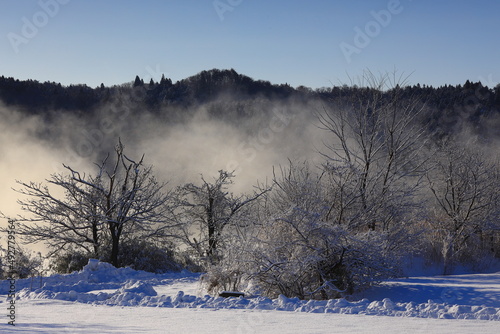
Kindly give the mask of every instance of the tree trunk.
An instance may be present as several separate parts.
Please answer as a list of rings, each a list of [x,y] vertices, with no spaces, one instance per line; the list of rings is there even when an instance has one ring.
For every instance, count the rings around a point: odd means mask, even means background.
[[[216,248],[216,230],[215,223],[213,215],[213,204],[214,200],[213,198],[209,198],[209,205],[207,208],[207,218],[208,230],[209,246],[207,251],[207,255],[210,257],[212,256]]]
[[[94,252],[94,256],[97,258],[99,258],[99,238],[98,227],[96,222],[95,221],[92,225],[93,243]]]
[[[113,235],[112,236],[112,245],[111,256],[110,261],[113,266],[117,268],[119,267],[118,261],[119,247],[119,239],[117,236]]]
[[[215,230],[216,230],[214,225],[212,224],[208,226],[209,236],[209,244],[208,253],[207,251],[208,256],[212,256],[217,247],[216,233]]]
[[[452,264],[454,253],[453,255],[454,244],[453,240],[451,236],[448,236],[444,241],[443,250],[442,248],[443,264],[443,275],[450,275],[451,273],[452,268]]]
[[[117,268],[119,267],[118,254],[119,256],[119,244],[121,232],[120,226],[117,227],[116,225],[110,225],[110,230],[112,245],[110,259],[111,264]],[[112,224],[114,223],[109,223]]]

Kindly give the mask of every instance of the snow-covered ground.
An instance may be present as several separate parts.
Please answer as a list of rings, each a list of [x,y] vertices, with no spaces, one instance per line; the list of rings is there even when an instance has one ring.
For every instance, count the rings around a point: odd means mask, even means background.
[[[424,334],[435,333],[465,334],[476,333],[499,333],[500,323],[495,321],[465,320],[451,320],[424,318],[398,317],[383,317],[360,315],[305,313],[253,310],[167,308],[98,306],[53,300],[29,300],[20,302],[16,328],[0,323],[0,333],[44,333],[48,334],[69,333],[134,333],[170,333],[174,334],[195,333],[234,334],[238,333],[273,334],[299,333],[303,334],[320,333],[420,333]]]
[[[6,294],[9,288],[8,281],[0,283],[0,308],[4,310],[4,321],[0,325],[0,333],[186,333],[399,333],[403,331],[427,333],[500,333],[500,273],[492,274],[462,275],[443,277],[419,277],[390,281],[368,291],[356,301],[348,301],[344,299],[324,301],[305,301],[281,296],[274,300],[262,297],[250,298],[231,298],[211,297],[204,294],[199,285],[199,275],[187,272],[156,275],[127,268],[117,269],[106,263],[91,262],[81,272],[64,275],[54,275],[41,281],[28,279],[16,281],[17,294],[15,320],[16,327],[8,325]]]

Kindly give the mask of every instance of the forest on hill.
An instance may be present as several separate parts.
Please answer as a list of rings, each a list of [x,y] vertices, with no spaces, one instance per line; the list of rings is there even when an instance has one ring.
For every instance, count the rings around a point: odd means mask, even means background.
[[[175,82],[163,76],[158,83],[152,79],[147,83],[137,76],[134,81],[117,86],[92,88],[85,85],[73,85],[65,86],[52,82],[39,82],[35,80],[18,80],[11,77],[0,76],[0,100],[7,106],[14,106],[30,114],[49,114],[54,111],[69,112],[90,117],[104,105],[111,103],[127,102],[130,109],[134,112],[153,112],[168,118],[180,116],[178,112],[187,113],[201,105],[210,105],[210,115],[226,119],[238,119],[253,112],[251,104],[264,99],[273,102],[283,100],[306,101],[316,99],[329,103],[339,98],[357,94],[362,87],[351,85],[336,86],[313,89],[302,86],[294,88],[286,84],[272,84],[268,81],[256,80],[232,70],[213,69],[208,71],[203,71],[191,77]],[[403,87],[402,98],[417,99],[426,105],[426,115],[422,120],[429,129],[444,134],[450,134],[461,130],[461,126],[465,124],[472,126],[479,134],[485,130],[492,131],[491,135],[498,135],[486,125],[493,119],[497,119],[500,112],[500,85],[493,87],[486,87],[480,82],[472,82],[468,80],[463,85],[434,87],[419,84]]]

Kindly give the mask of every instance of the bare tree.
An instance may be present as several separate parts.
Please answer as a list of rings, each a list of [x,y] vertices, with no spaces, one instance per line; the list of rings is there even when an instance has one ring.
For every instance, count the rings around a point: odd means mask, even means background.
[[[127,157],[123,151],[123,146],[120,141],[115,150],[115,162],[111,169],[107,170],[107,157],[99,167],[98,175],[93,183],[89,183],[79,172],[72,170],[72,176],[75,181],[89,186],[97,193],[101,221],[107,228],[111,242],[110,262],[115,266],[119,265],[118,257],[121,239],[123,235],[132,234],[136,236],[153,238],[168,236],[166,232],[169,226],[168,214],[170,210],[169,204],[170,194],[162,192],[166,184],[158,182],[153,175],[151,166],[144,166],[143,160],[144,156],[137,162]]]
[[[444,263],[444,274],[449,274],[454,261],[467,249],[472,250],[482,247],[478,241],[473,239],[481,239],[483,235],[500,229],[498,224],[500,199],[500,172],[496,161],[492,161],[482,154],[480,148],[472,145],[472,148],[460,143],[455,143],[447,140],[442,143],[438,152],[434,157],[434,167],[427,175],[428,185],[434,200],[434,213],[431,217],[432,224],[442,245],[442,255]]]
[[[157,181],[152,172],[152,167],[144,166],[143,157],[137,162],[127,157],[124,153],[123,145],[120,141],[115,150],[115,162],[110,166],[109,155],[101,164],[97,164],[98,169],[96,175],[85,175],[65,165],[70,175],[54,175],[46,182],[64,190],[64,196],[60,198],[52,194],[47,185],[19,182],[24,188],[18,192],[28,196],[29,200],[20,200],[21,208],[33,216],[19,216],[16,220],[19,224],[19,234],[24,236],[26,242],[44,242],[54,251],[71,247],[83,249],[94,256],[99,256],[102,249],[109,254],[110,262],[115,266],[119,266],[119,256],[121,240],[125,237],[162,239],[169,236],[169,225],[168,214],[171,210],[169,204],[170,192],[164,193],[165,184]]]
[[[97,181],[90,177],[86,183],[79,182],[70,175],[55,174],[46,180],[48,185],[32,182],[27,183],[18,181],[22,188],[15,191],[28,198],[18,200],[22,210],[28,212],[28,215],[20,215],[12,220],[18,223],[17,234],[22,235],[24,243],[34,243],[45,242],[54,253],[74,247],[81,249],[93,256],[98,257],[101,244],[102,223],[100,216],[96,194],[91,184]],[[53,194],[49,185],[63,191],[62,199]]]
[[[216,252],[222,242],[224,228],[229,225],[235,223],[235,217],[241,218],[243,211],[249,207],[251,203],[255,201],[269,190],[256,191],[253,195],[249,196],[244,195],[236,196],[229,192],[227,188],[233,183],[234,173],[221,170],[218,177],[214,178],[213,182],[209,182],[202,176],[202,181],[201,185],[197,185],[190,183],[183,186],[178,189],[178,203],[176,207],[178,211],[175,216],[177,221],[183,223],[183,241],[188,245],[194,249],[201,258],[207,257],[209,261],[215,260],[217,256]]]
[[[409,211],[424,170],[421,149],[426,143],[425,131],[418,121],[424,106],[418,99],[405,95],[404,80],[386,75],[378,77],[367,71],[361,80],[361,87],[353,87],[349,95],[345,97],[341,96],[335,100],[318,115],[320,126],[332,135],[331,139],[325,143],[326,150],[321,153],[328,160],[324,167],[332,185],[330,217],[337,220],[341,224],[356,225],[361,228],[387,230],[396,227],[402,216]]]

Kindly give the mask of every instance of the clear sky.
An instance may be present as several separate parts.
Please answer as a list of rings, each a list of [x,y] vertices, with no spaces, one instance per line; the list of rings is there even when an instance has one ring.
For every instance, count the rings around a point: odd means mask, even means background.
[[[468,79],[493,86],[500,82],[500,1],[496,0],[365,0],[214,0],[0,0],[0,75],[18,78],[60,82],[65,85],[83,83],[93,87],[100,84],[111,85],[132,81],[136,75],[148,80],[152,77],[158,81],[163,73],[175,82],[204,70],[232,68],[255,79],[269,80],[273,83],[288,83],[293,86],[304,85],[314,88],[348,83],[348,77],[358,77],[366,68],[376,73],[397,70],[408,75],[410,84],[422,83],[434,86],[463,83]]]

